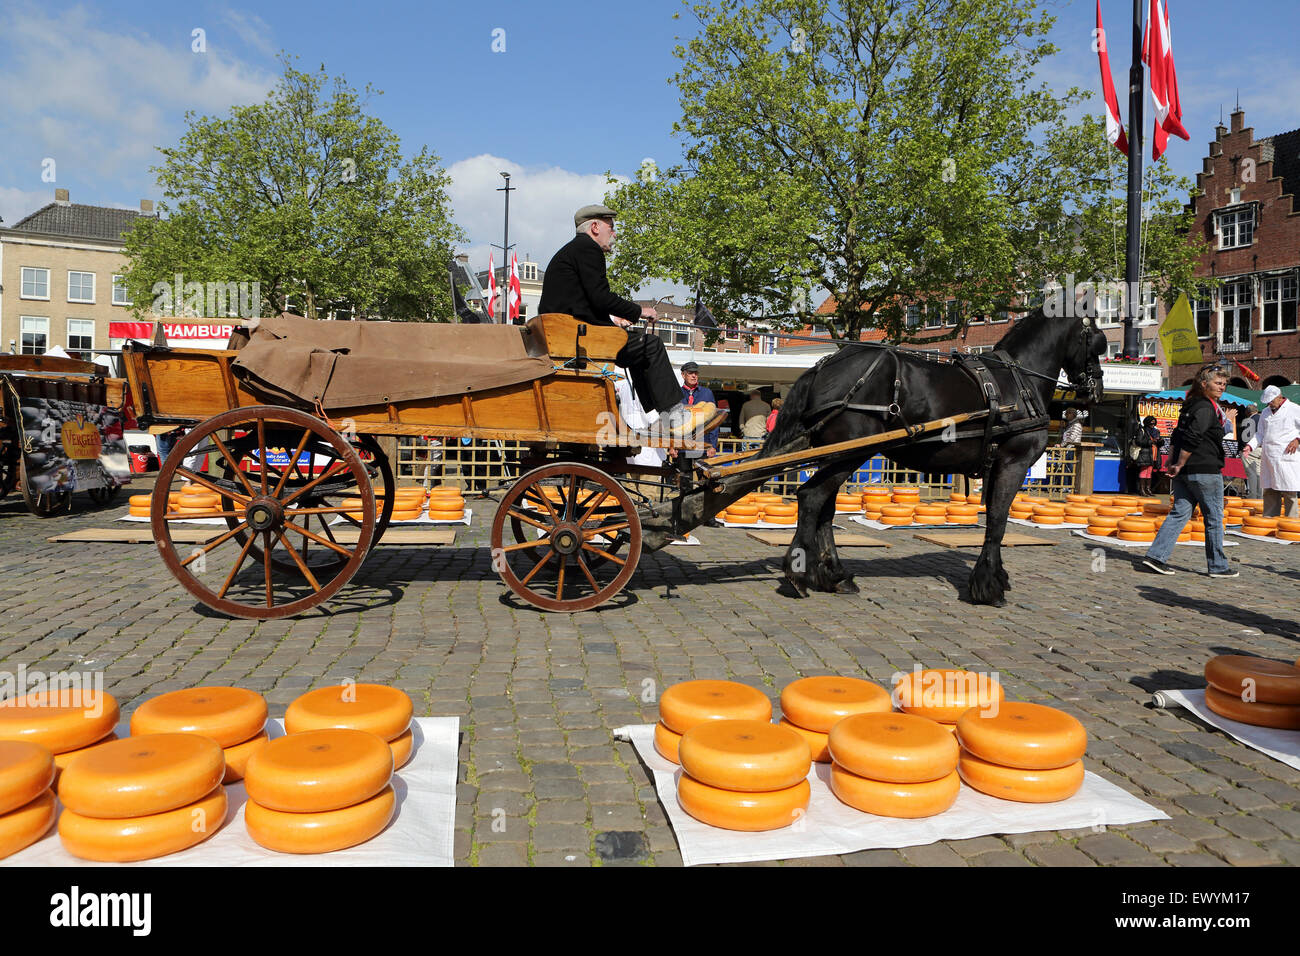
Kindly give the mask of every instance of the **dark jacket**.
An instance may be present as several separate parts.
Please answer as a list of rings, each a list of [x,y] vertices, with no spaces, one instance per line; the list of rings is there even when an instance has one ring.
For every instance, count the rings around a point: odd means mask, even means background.
[[[605,255],[598,244],[585,233],[577,236],[557,252],[545,269],[539,313],[564,313],[594,325],[613,326],[609,316],[614,315],[634,322],[641,317],[641,307],[634,302],[620,298],[610,290],[607,279]]]
[[[1172,437],[1172,460],[1175,464],[1182,450],[1187,450],[1191,454],[1179,474],[1220,474],[1224,466],[1223,442],[1225,431],[1212,401],[1206,397],[1198,396],[1184,403]]]

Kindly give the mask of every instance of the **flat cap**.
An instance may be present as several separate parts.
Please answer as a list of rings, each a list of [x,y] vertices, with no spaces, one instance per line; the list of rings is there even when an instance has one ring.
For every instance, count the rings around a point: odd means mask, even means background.
[[[574,218],[575,228],[580,227],[586,222],[595,219],[614,219],[617,214],[606,206],[601,204],[592,204],[580,208],[575,214]]]
[[[681,366],[682,373],[699,372],[699,367],[697,363],[693,361],[688,361]]]

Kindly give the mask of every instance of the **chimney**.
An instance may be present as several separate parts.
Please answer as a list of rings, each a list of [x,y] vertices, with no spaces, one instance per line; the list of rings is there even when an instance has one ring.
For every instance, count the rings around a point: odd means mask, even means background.
[[[154,211],[154,202],[149,199],[140,199],[140,210],[141,214],[148,215],[152,214]]]
[[[69,190],[65,188],[56,188],[55,193],[55,203],[62,205],[70,205],[70,197]]]
[[[1230,114],[1231,130],[1234,133],[1242,131],[1244,127],[1244,110],[1238,107]]]

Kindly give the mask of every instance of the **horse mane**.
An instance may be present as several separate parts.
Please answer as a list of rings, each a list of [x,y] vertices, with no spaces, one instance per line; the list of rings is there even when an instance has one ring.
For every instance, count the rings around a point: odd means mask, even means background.
[[[1013,348],[1027,343],[1031,340],[1040,337],[1046,328],[1051,324],[1041,306],[1026,314],[1019,320],[1013,323],[1010,329],[996,343],[995,348],[1000,350]]]

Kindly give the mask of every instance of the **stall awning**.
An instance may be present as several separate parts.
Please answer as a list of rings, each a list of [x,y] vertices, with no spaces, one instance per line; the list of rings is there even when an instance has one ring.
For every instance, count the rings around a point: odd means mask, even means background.
[[[1187,389],[1167,389],[1162,391],[1145,394],[1142,398],[1162,400],[1185,400],[1187,393]],[[1256,407],[1255,403],[1247,399],[1225,392],[1221,401],[1254,410]]]

